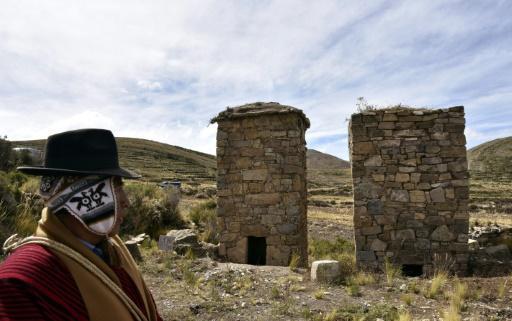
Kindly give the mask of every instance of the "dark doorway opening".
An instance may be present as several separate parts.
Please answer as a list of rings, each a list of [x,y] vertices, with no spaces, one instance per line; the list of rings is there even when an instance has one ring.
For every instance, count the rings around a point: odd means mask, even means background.
[[[248,239],[247,263],[254,265],[266,265],[266,237],[257,237],[249,236]]]
[[[411,277],[418,277],[423,275],[423,265],[417,264],[405,264],[403,265],[402,266],[402,273],[404,276]]]

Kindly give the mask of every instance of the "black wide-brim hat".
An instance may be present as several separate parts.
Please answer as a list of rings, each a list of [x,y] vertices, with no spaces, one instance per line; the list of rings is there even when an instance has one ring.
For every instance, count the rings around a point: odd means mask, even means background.
[[[45,154],[43,166],[26,166],[18,167],[17,170],[30,175],[51,176],[80,176],[93,175],[116,176],[127,178],[139,178],[141,176],[119,166],[117,147],[115,139],[111,131],[102,129],[81,129],[59,133],[48,137],[45,148]]]

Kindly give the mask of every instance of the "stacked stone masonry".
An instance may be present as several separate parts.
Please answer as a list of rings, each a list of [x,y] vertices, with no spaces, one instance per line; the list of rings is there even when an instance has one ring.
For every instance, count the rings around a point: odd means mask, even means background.
[[[233,108],[229,108],[211,121],[218,123],[217,142],[217,185],[218,205],[217,209],[218,223],[221,231],[219,253],[229,261],[239,263],[249,263],[248,258],[250,254],[248,241],[250,237],[265,238],[265,264],[287,266],[294,252],[298,255],[301,266],[307,266],[307,226],[306,153],[305,132],[309,125],[309,121],[301,110],[276,103],[256,103]]]
[[[421,266],[424,273],[431,273],[436,264],[443,264],[462,274],[467,271],[468,255],[468,234],[469,226],[468,205],[469,191],[466,149],[464,107],[453,107],[446,109],[431,110],[398,108],[370,111],[352,115],[350,123],[350,145],[354,194],[354,221],[356,252],[356,259],[359,266],[381,268],[386,259],[397,265]]]

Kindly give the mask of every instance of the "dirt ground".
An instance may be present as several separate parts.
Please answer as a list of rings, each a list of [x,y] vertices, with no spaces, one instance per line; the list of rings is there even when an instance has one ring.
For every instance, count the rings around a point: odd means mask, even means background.
[[[371,281],[361,282],[355,286],[349,284],[325,285],[310,281],[308,269],[292,270],[288,267],[256,266],[216,262],[210,259],[194,259],[163,253],[154,248],[143,250],[144,261],[141,268],[154,296],[159,309],[165,320],[310,320],[332,321],[337,320],[422,320],[465,320],[469,321],[492,320],[512,320],[512,308],[509,303],[512,296],[512,277],[478,278],[460,278],[448,277],[434,296],[428,294],[432,286],[432,279],[395,276],[387,280],[385,273],[369,274]],[[353,240],[351,206],[339,200],[332,206],[309,206],[308,211],[308,238],[332,240],[337,237]],[[460,318],[444,315],[451,309],[454,293],[461,288],[465,289],[460,304]],[[512,225],[511,216],[503,213],[486,213],[485,220],[498,220],[503,224]],[[411,319],[403,317],[407,311]],[[473,219],[483,219],[481,215]]]

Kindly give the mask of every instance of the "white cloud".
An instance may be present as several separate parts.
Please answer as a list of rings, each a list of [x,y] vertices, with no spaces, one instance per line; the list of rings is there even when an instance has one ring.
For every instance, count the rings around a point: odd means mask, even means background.
[[[313,2],[277,1],[248,2],[226,1],[98,1],[74,2],[17,0],[4,2],[0,11],[0,129],[12,139],[42,138],[57,131],[80,127],[104,127],[112,129],[116,135],[147,138],[211,153],[215,151],[215,126],[207,126],[210,119],[226,107],[254,101],[276,101],[302,108],[311,120],[308,146],[336,155],[347,155],[346,145],[342,140],[347,131],[346,118],[355,111],[356,98],[363,95],[371,103],[386,105],[400,103],[423,106],[466,105],[469,145],[499,134],[511,134],[502,126],[491,131],[478,124],[512,123],[512,86],[508,78],[512,71],[512,21],[508,18],[512,12],[511,2],[499,2],[490,7],[483,4],[436,1],[396,2],[392,1],[344,2],[329,0]]]
[[[158,82],[156,81],[154,82],[146,80],[139,80],[137,83],[138,86],[142,89],[153,90],[157,90],[162,89],[162,85]]]

